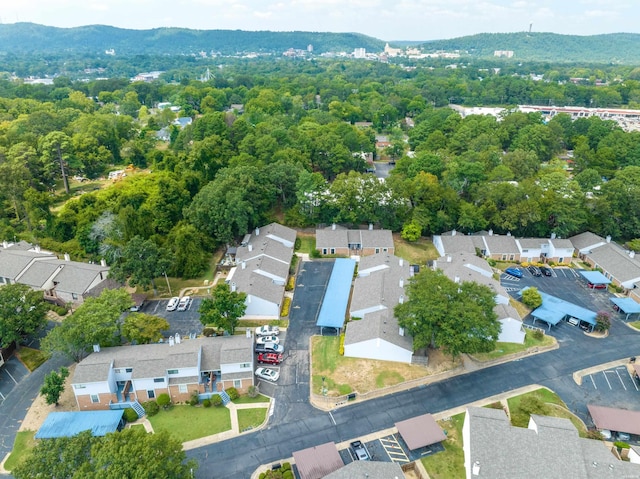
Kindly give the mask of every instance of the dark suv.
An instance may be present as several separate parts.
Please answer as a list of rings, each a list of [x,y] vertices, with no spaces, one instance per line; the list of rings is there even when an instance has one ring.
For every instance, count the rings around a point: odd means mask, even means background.
[[[537,267],[533,265],[530,265],[527,269],[532,275],[538,277],[542,276],[541,270]]]
[[[352,451],[355,456],[356,460],[367,461],[371,460],[371,457],[365,445],[361,441],[357,440],[350,443],[350,447]]]
[[[541,272],[544,276],[550,277],[552,276],[552,272],[551,269],[545,266],[543,266],[539,268]]]

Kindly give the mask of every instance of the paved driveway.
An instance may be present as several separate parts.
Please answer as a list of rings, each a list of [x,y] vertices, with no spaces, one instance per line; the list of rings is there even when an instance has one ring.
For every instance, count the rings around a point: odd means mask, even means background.
[[[2,402],[21,380],[29,374],[28,370],[15,356],[11,356],[0,369],[0,402]]]
[[[285,350],[285,361],[281,364],[280,378],[275,389],[275,404],[274,413],[270,421],[271,425],[300,420],[311,415],[315,414],[315,409],[309,404],[310,370],[309,339],[318,332],[315,324],[324,295],[334,264],[333,260],[303,261],[299,267],[295,290],[289,317],[290,321],[284,344]],[[265,385],[265,389],[260,388],[265,391],[272,387]]]
[[[198,311],[202,298],[194,297],[187,311],[166,311],[166,307],[168,299],[146,301],[141,312],[165,318],[170,323],[170,330],[164,333],[166,337],[179,333],[182,337],[187,336],[191,333],[196,335],[201,333],[203,328]]]

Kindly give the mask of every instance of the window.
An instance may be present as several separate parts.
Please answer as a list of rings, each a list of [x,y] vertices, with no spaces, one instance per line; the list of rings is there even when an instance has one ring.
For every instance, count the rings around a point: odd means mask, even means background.
[[[505,261],[507,260],[507,255],[505,254],[502,255],[502,260]]]
[[[155,391],[153,390],[148,390],[147,393],[149,399],[154,399],[155,397]]]
[[[234,381],[234,387],[237,388],[241,388],[242,386],[242,380],[237,379],[235,380]]]
[[[386,248],[383,248],[383,252],[388,252],[388,248],[384,247]]]
[[[154,383],[162,383],[164,382],[164,378],[154,378]]]
[[[559,258],[559,261],[557,262],[562,263],[564,262],[564,258]]]
[[[330,254],[335,254],[335,248],[331,248],[330,250]]]
[[[73,300],[77,300],[78,299],[78,295],[76,293],[72,293],[72,298]]]
[[[178,369],[172,369],[167,371],[169,375],[178,374]]]
[[[323,248],[322,250],[322,254],[326,255],[327,253],[327,248]]]
[[[528,249],[523,249],[522,252],[524,253],[528,253]]]
[[[83,389],[87,387],[83,384],[76,384],[75,386],[74,384],[74,389]]]
[[[133,369],[134,368],[126,368],[125,371],[127,373],[132,373]]]
[[[240,366],[241,369],[246,369],[251,368],[251,364],[249,363],[241,363]]]
[[[114,373],[117,374],[121,374],[122,370],[120,368],[116,368],[115,370],[114,368]]]
[[[380,248],[375,248],[375,252],[376,254],[380,252]]]
[[[96,394],[92,394],[90,395],[91,399],[91,402],[94,403],[99,403],[100,401],[99,396]]]
[[[509,260],[512,261],[515,259],[515,256],[516,255],[512,254],[509,256]]]
[[[188,391],[187,385],[183,384],[180,384],[178,387],[180,393],[187,393]]]

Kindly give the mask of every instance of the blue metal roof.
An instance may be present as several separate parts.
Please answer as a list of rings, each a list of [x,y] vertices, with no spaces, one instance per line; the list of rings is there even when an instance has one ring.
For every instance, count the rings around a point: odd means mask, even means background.
[[[623,298],[615,297],[611,297],[610,300],[613,303],[622,311],[627,314],[631,314],[640,313],[640,304],[632,299],[627,297]]]
[[[343,326],[347,309],[356,263],[353,259],[337,258],[334,264],[317,321],[316,325],[319,327],[325,327],[340,328]]]
[[[598,271],[578,271],[589,283],[594,284],[610,284],[611,280],[606,277],[605,275]]]
[[[541,306],[537,308],[531,313],[534,318],[539,319],[553,325],[555,325],[567,316],[573,317],[594,326],[596,325],[596,313],[592,311],[556,297],[543,292],[539,291],[543,301]],[[523,291],[527,289],[526,287]]]
[[[92,431],[93,436],[103,436],[118,429],[124,410],[109,410],[105,411],[58,412],[50,413],[43,424],[35,435],[36,439],[54,438],[63,437],[72,437],[83,431],[90,430]]]

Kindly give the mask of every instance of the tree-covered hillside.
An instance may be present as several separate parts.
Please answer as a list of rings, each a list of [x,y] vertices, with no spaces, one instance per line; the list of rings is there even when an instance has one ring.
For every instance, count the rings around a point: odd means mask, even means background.
[[[313,45],[315,54],[330,51],[351,51],[355,48],[363,47],[370,51],[382,51],[385,42],[364,35],[353,33],[294,32],[285,32],[222,30],[194,30],[182,28],[160,28],[148,30],[138,30],[124,29],[101,25],[95,25],[72,28],[57,28],[30,23],[0,24],[0,53],[68,53],[103,52],[108,49],[115,49],[117,55],[148,54],[181,54],[196,53],[201,51],[228,54],[235,54],[239,52],[260,52],[281,53],[289,48],[306,49],[309,44]]]
[[[537,33],[517,32],[515,33],[486,33],[452,39],[427,42],[422,45],[425,51],[436,51],[443,50],[448,51],[459,50],[473,56],[480,57],[493,57],[495,50],[511,50],[515,53],[513,59],[520,61],[549,61],[621,63],[627,64],[640,62],[640,34],[622,33],[586,36],[570,35],[563,35],[552,33]]]

